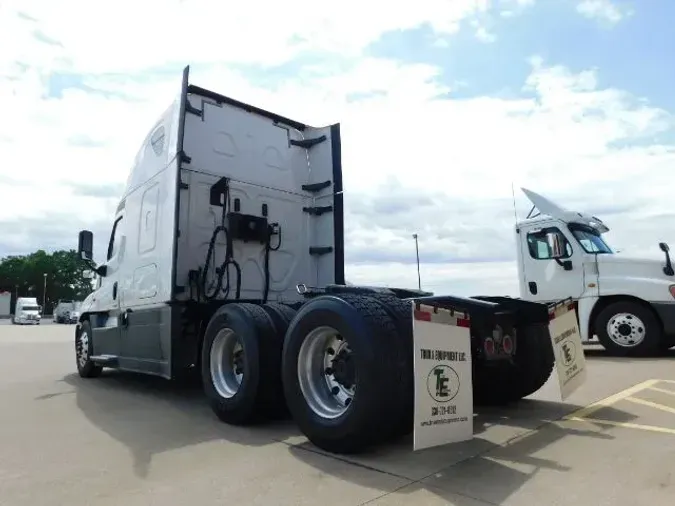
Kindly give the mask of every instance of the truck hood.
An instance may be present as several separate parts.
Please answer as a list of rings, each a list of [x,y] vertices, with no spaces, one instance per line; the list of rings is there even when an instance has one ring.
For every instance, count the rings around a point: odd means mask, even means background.
[[[668,276],[663,271],[665,260],[643,258],[612,254],[597,255],[599,291],[601,296],[625,294],[633,295],[647,301],[664,301],[673,302],[673,295],[671,295],[670,286],[675,284],[675,276]],[[594,272],[594,259],[589,259],[585,264],[584,268]]]
[[[620,269],[627,273],[632,267],[637,270],[642,270],[646,272],[651,271],[657,277],[669,279],[674,279],[666,275],[662,272],[665,265],[665,259],[657,259],[637,257],[618,254],[602,254],[597,256],[597,260],[601,270],[603,268],[611,269]]]

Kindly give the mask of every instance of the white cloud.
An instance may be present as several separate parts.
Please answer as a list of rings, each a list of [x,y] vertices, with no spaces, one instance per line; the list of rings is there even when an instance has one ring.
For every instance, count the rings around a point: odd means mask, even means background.
[[[612,239],[620,248],[651,254],[673,217],[662,214],[671,207],[669,191],[675,145],[656,143],[655,136],[674,127],[674,116],[618,89],[599,86],[594,68],[577,73],[532,57],[530,73],[523,83],[523,98],[453,98],[453,87],[442,82],[440,68],[363,56],[363,49],[385,32],[429,23],[446,42],[461,20],[487,13],[488,1],[432,0],[355,16],[359,4],[351,1],[332,12],[304,2],[219,7],[199,1],[165,2],[121,3],[76,9],[68,2],[28,2],[20,4],[37,22],[0,12],[0,46],[18,48],[0,53],[0,145],[4,156],[0,172],[0,223],[15,223],[4,228],[0,248],[43,247],[42,240],[75,246],[77,229],[87,226],[104,242],[117,198],[85,197],[74,183],[100,186],[97,192],[124,183],[137,148],[148,129],[178,90],[181,65],[194,62],[192,81],[197,84],[309,123],[342,122],[348,259],[347,276],[354,282],[417,285],[412,232],[419,232],[423,288],[458,293],[518,293],[514,262],[476,263],[476,258],[513,258],[511,185],[526,186],[582,210],[597,211],[612,227]],[[47,98],[48,77],[54,71],[84,74],[84,85],[102,92],[67,89],[61,98]],[[286,62],[299,66],[292,73],[265,86],[235,63],[266,66]],[[528,203],[517,193],[520,217],[527,213]],[[532,3],[512,0],[499,4],[512,9]],[[39,42],[35,32],[61,43]],[[373,251],[389,259],[384,263],[374,260]],[[356,93],[368,98],[350,100]],[[18,219],[31,226],[16,226]]]
[[[617,23],[632,13],[629,9],[620,7],[610,0],[583,0],[577,4],[577,11],[584,16],[589,18],[605,20],[611,23]]]

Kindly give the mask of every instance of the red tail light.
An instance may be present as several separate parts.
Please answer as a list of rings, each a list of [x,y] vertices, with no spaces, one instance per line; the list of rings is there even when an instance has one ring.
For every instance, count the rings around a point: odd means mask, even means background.
[[[486,338],[484,344],[484,349],[487,355],[490,356],[494,354],[495,352],[495,346],[494,342],[492,338]]]
[[[513,349],[513,342],[511,337],[507,335],[503,337],[502,342],[502,347],[505,353],[510,354],[512,353]]]

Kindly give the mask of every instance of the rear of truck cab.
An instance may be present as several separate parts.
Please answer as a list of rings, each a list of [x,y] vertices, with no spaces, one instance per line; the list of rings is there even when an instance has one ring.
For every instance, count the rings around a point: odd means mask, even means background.
[[[94,355],[114,357],[117,366],[167,377],[195,362],[200,330],[195,325],[226,300],[268,301],[301,301],[295,285],[301,282],[314,286],[344,282],[342,185],[339,123],[317,129],[188,83],[189,69],[185,68],[181,93],[155,124],[139,150],[115,216],[99,286],[82,311],[93,316]],[[230,241],[233,257],[241,270],[239,287],[230,264],[230,291],[226,292],[227,278],[218,274]],[[263,238],[268,226],[274,230],[273,244],[265,244]],[[229,235],[215,231],[223,223],[229,224]],[[249,226],[257,227],[258,235],[245,232]]]

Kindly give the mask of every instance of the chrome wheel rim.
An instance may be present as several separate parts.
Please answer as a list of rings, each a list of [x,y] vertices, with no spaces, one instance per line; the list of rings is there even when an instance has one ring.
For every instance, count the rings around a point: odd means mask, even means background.
[[[348,344],[336,330],[330,327],[322,326],[311,331],[306,337],[299,351],[298,358],[298,376],[300,388],[309,408],[318,416],[328,419],[335,419],[345,414],[348,410],[356,393],[357,383],[357,377],[353,354]]]
[[[210,353],[210,369],[213,385],[220,396],[224,398],[232,398],[238,391],[242,383],[245,371],[244,362],[244,351],[240,341],[233,329],[225,328],[218,332],[213,342]]]
[[[78,344],[76,352],[77,356],[78,363],[81,367],[85,367],[88,361],[89,355],[89,337],[87,331],[82,331],[78,338]]]
[[[606,329],[608,335],[612,342],[622,347],[633,347],[639,345],[644,339],[646,335],[646,329],[644,324],[640,318],[630,313],[618,313],[611,318],[607,324]]]

